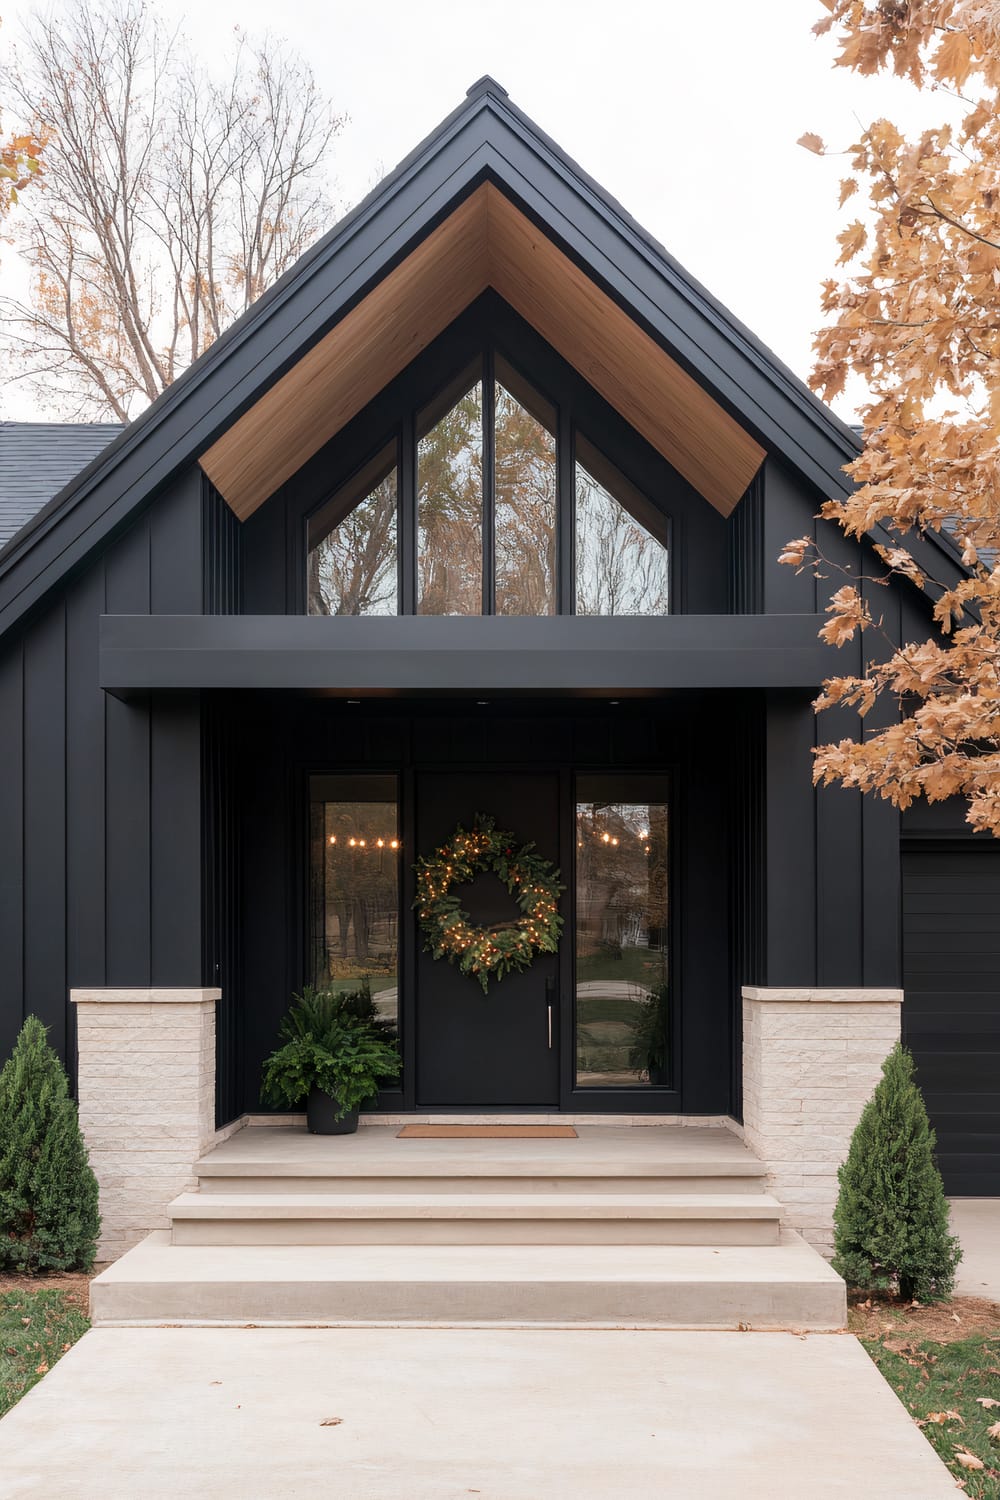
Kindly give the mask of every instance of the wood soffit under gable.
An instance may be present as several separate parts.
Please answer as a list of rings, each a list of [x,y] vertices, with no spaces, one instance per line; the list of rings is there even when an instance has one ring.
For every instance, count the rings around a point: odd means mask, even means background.
[[[200,457],[202,469],[241,521],[247,518],[387,385],[485,290],[491,286],[723,515],[730,515],[766,456],[760,445],[674,360],[496,187],[486,182],[463,201]]]

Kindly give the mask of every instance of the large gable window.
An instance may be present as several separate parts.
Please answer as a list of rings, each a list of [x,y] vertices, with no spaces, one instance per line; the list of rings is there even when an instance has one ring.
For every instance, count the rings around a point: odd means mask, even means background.
[[[405,423],[400,434],[309,518],[308,612],[315,614],[383,615],[387,614],[544,616],[562,612],[592,615],[662,615],[669,609],[668,517],[612,464],[522,373],[497,352],[488,349]]]

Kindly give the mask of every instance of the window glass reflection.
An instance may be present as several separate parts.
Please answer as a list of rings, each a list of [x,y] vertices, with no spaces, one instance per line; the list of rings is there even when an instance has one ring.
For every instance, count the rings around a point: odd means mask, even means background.
[[[309,522],[308,613],[324,615],[392,615],[398,612],[397,557],[397,476],[395,444],[389,446],[349,484],[341,489]]]
[[[556,613],[556,466],[555,413],[498,357],[495,390],[495,612],[500,615],[546,615]]]
[[[439,417],[433,412],[425,413],[420,428],[428,424],[417,445],[418,508],[417,605],[419,613],[442,615],[482,614],[483,486],[483,416],[481,379],[474,382]]]
[[[398,1014],[399,875],[402,852],[399,835],[396,778],[392,776],[316,776],[310,781],[310,982],[317,988],[349,993],[368,986],[380,1016],[396,1024]]]
[[[667,614],[669,604],[669,561],[666,519],[587,441],[578,435],[575,478],[576,614],[604,616],[635,616]]]
[[[669,1084],[671,1079],[670,1002],[668,979],[668,847],[666,802],[579,800],[576,811],[576,1086],[635,1087]]]

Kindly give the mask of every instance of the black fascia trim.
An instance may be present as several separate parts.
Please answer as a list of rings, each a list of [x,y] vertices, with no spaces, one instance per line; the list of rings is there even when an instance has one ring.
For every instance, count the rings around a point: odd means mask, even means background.
[[[834,668],[857,670],[816,636],[823,616],[806,614],[765,616],[683,615],[654,618],[540,617],[394,617],[107,615],[100,617],[100,686],[117,697],[157,690],[239,689],[323,692],[362,697],[492,693],[603,696],[649,695],[677,689],[767,687],[815,689]]]
[[[358,206],[311,250],[114,442],[106,453],[48,504],[0,553],[0,635],[97,547],[112,537],[185,466],[197,458],[480,182],[488,178],[523,204],[641,322],[749,425],[824,492],[847,493],[841,466],[857,453],[857,437],[733,318],[507,98],[486,89],[464,102]],[[664,287],[673,294],[676,307],[664,307]]]

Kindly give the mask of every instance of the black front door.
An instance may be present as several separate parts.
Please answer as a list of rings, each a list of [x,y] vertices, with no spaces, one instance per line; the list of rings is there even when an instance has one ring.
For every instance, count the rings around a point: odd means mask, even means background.
[[[443,959],[435,960],[421,946],[417,963],[416,1004],[416,1086],[418,1107],[556,1107],[559,1097],[558,1038],[558,956],[538,955],[528,970],[491,981],[485,997],[477,981]],[[457,823],[470,827],[478,811],[493,817],[498,828],[509,829],[519,843],[534,842],[541,856],[560,865],[558,776],[514,772],[461,774],[430,772],[418,774],[416,784],[417,855],[428,855],[452,834]],[[458,893],[473,922],[486,925],[512,920],[518,910],[502,884],[493,875],[482,875]]]

